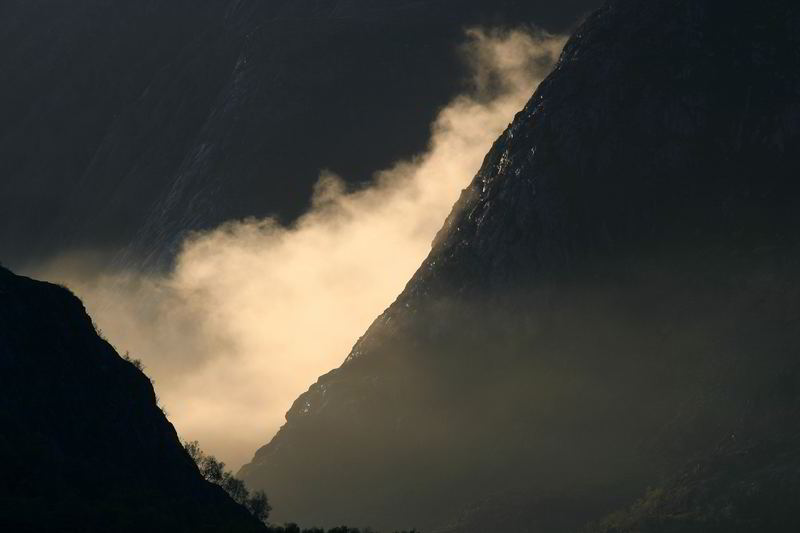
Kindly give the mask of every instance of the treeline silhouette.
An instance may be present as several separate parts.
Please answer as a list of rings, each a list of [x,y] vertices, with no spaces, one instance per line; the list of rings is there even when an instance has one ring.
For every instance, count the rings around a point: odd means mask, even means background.
[[[242,480],[235,477],[231,471],[225,469],[225,463],[216,459],[213,455],[204,454],[197,441],[184,442],[184,448],[197,465],[198,469],[206,480],[223,488],[232,499],[244,507],[256,518],[266,524],[271,510],[266,494],[262,491],[257,491],[251,494]]]
[[[271,533],[379,533],[371,528],[360,529],[343,526],[332,528],[327,530],[320,528],[301,529],[297,524],[289,523],[282,526],[269,526],[267,530]],[[393,533],[420,533],[415,530],[408,530],[406,531],[397,531]]]
[[[184,447],[189,455],[195,462],[200,472],[206,480],[223,488],[232,499],[244,507],[256,518],[266,524],[268,533],[379,533],[371,528],[360,529],[343,526],[335,527],[327,530],[320,528],[302,528],[294,523],[288,523],[281,526],[269,525],[267,521],[271,510],[266,494],[262,490],[250,493],[243,481],[235,477],[231,471],[225,469],[225,463],[218,460],[215,456],[206,454],[200,447],[197,440],[184,442]],[[415,530],[395,531],[394,533],[420,533]]]

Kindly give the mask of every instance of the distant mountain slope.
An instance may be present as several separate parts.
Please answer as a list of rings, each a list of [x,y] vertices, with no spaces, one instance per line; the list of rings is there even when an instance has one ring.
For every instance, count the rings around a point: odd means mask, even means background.
[[[557,67],[495,144],[434,242],[431,253],[396,301],[370,326],[341,367],[321,377],[289,410],[285,426],[240,472],[252,486],[267,489],[278,512],[320,523],[348,522],[466,532],[494,530],[527,532],[568,531],[632,502],[647,487],[664,483],[692,459],[705,456],[749,418],[772,422],[751,431],[753,443],[789,439],[797,420],[773,418],[798,399],[797,386],[800,241],[800,9],[793,1],[773,0],[757,5],[742,2],[613,0],[583,23],[567,44]],[[789,498],[773,500],[786,511]]]
[[[800,518],[796,510],[796,503],[800,498],[800,384],[800,366],[796,360],[757,398],[750,413],[744,416],[709,452],[693,458],[664,484],[651,488],[632,506],[609,516],[587,528],[587,532],[600,533],[691,533],[726,533],[750,531],[793,532],[800,530]]]
[[[0,266],[0,452],[5,462],[0,477],[0,530],[12,532],[166,531],[207,532],[258,532],[266,529],[243,508],[233,502],[220,488],[205,481],[181,445],[175,431],[157,405],[153,388],[147,377],[131,363],[121,358],[107,342],[97,335],[80,301],[64,288],[16,276]]]
[[[289,221],[305,210],[320,169],[332,169],[354,184],[370,178],[372,172],[425,148],[429,125],[439,109],[464,88],[466,70],[456,51],[466,25],[538,24],[551,29],[563,29],[599,0],[571,0],[554,7],[548,2],[469,0],[212,0],[206,1],[9,0],[0,7],[0,193],[5,208],[0,213],[0,253],[7,265],[18,266],[64,251],[89,249],[112,253],[128,250],[119,260],[138,266],[160,266],[170,259],[185,231],[210,227],[232,218],[275,214]]]

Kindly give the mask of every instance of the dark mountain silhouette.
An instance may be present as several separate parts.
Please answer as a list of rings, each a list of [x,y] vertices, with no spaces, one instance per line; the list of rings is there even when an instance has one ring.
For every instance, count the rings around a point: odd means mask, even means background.
[[[0,266],[0,450],[4,463],[0,479],[0,530],[11,532],[171,531],[202,532],[266,532],[265,527],[215,485],[204,480],[158,405],[151,383],[135,364],[122,358],[96,332],[80,301],[64,288],[15,275]]]
[[[375,171],[425,148],[429,125],[439,109],[465,87],[467,69],[457,55],[465,26],[480,24],[501,26],[529,21],[552,30],[563,30],[600,0],[567,0],[560,2],[503,0],[209,0],[205,1],[7,0],[0,7],[0,197],[5,203],[0,215],[0,249],[7,265],[20,268],[43,257],[77,249],[113,253],[126,249],[116,260],[132,265],[159,266],[170,259],[186,231],[211,227],[234,217],[276,215],[290,221],[308,207],[312,185],[323,168],[332,169],[354,184],[366,180]]]
[[[791,514],[798,495],[797,401],[800,394],[798,247],[800,222],[800,6],[787,0],[768,0],[762,3],[685,0],[613,0],[586,20],[569,41],[557,66],[494,146],[433,243],[432,252],[398,298],[367,330],[341,367],[321,377],[288,411],[286,424],[240,473],[251,486],[268,491],[278,519],[290,516],[325,525],[338,522],[457,531],[568,531],[630,504],[650,486],[665,486],[656,502],[634,508],[606,531],[704,531],[702,508],[718,518],[730,512],[732,531],[791,530],[790,525],[761,528]],[[697,513],[699,521],[667,522],[670,514]]]

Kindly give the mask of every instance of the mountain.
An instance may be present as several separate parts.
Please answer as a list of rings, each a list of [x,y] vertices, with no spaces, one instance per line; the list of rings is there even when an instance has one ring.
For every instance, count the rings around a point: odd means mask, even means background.
[[[600,0],[567,0],[555,6],[548,2],[467,0],[210,0],[199,3],[186,0],[7,0],[0,7],[0,174],[0,197],[6,201],[0,216],[0,248],[5,263],[18,269],[66,252],[88,252],[111,257],[124,266],[157,268],[168,264],[187,231],[210,228],[233,218],[274,215],[289,222],[308,208],[312,188],[322,169],[331,169],[353,184],[365,182],[377,170],[425,149],[429,126],[440,108],[466,87],[468,69],[457,51],[467,25],[507,26],[526,20],[551,30],[563,30]]]
[[[259,532],[267,529],[218,487],[205,481],[179,441],[175,430],[159,407],[151,383],[133,362],[124,359],[96,332],[80,301],[64,288],[18,276],[0,266],[0,428],[0,451],[6,463],[0,476],[0,530],[19,532],[161,531],[212,532]]]
[[[380,528],[417,527],[425,530],[534,532],[574,530],[630,505],[650,487],[662,486],[664,508],[688,510],[712,502],[724,514],[732,497],[740,508],[789,515],[797,495],[797,403],[800,398],[798,264],[800,217],[800,7],[787,0],[721,3],[708,0],[611,0],[575,30],[554,70],[492,148],[434,241],[432,251],[402,293],[359,339],[341,367],[321,377],[290,407],[285,425],[240,473],[250,486],[268,491],[278,519],[288,515],[309,523],[371,524]],[[732,531],[763,531],[766,515],[759,521],[742,519]],[[706,531],[688,522],[651,531]],[[633,509],[620,524],[634,524],[627,531],[645,531]],[[704,497],[684,499],[688,485],[705,487]],[[740,434],[739,446],[725,444]],[[767,495],[768,507],[754,501]]]
[[[800,526],[795,503],[800,495],[800,457],[797,431],[794,427],[788,432],[781,432],[776,436],[761,436],[754,442],[741,439],[741,435],[733,434],[708,456],[693,462],[663,486],[649,489],[644,496],[628,509],[613,514],[586,529],[591,533],[666,532],[692,532],[715,533],[749,531],[795,532]],[[785,420],[789,425],[796,426],[797,409],[794,409],[793,420]]]

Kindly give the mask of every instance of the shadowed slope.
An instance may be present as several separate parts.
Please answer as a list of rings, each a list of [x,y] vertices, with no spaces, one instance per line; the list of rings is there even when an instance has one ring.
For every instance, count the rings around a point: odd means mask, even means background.
[[[290,221],[306,210],[321,169],[330,169],[356,185],[371,178],[372,173],[425,148],[429,126],[438,109],[463,90],[466,71],[458,52],[465,26],[534,23],[552,30],[563,29],[599,0],[567,0],[554,7],[547,2],[480,0],[209,0],[205,1],[9,0],[0,5],[0,167],[0,196],[9,201],[0,215],[0,249],[5,263],[17,269],[64,252],[101,252],[111,256],[130,245],[120,262],[133,266],[162,266],[171,260],[187,230],[208,229],[233,218],[274,215]]]
[[[800,346],[794,321],[800,312],[797,294],[800,146],[800,57],[797,36],[800,12],[793,2],[776,0],[757,7],[740,3],[618,0],[591,16],[569,41],[557,67],[494,146],[433,244],[433,251],[399,297],[356,344],[343,366],[320,378],[289,410],[285,427],[240,472],[251,485],[268,490],[277,511],[323,523],[364,520],[379,526],[445,526],[454,531],[485,531],[500,524],[509,531],[544,531],[572,529],[621,505],[693,457],[710,449],[735,427],[760,391],[768,390],[790,366]],[[769,413],[781,405],[765,400],[758,413]]]
[[[84,532],[89,531],[128,531],[255,532],[265,530],[246,510],[233,502],[220,488],[205,481],[181,445],[175,431],[158,406],[151,382],[135,365],[121,358],[96,332],[80,301],[65,289],[18,276],[0,267],[0,451],[6,463],[0,478],[0,529],[17,532],[34,531]]]

